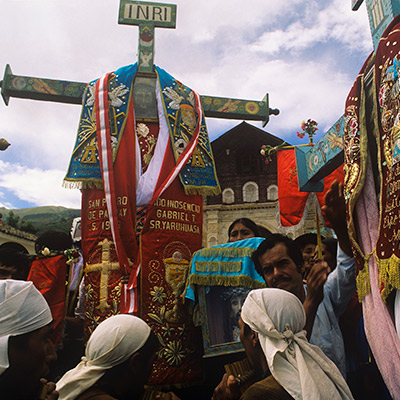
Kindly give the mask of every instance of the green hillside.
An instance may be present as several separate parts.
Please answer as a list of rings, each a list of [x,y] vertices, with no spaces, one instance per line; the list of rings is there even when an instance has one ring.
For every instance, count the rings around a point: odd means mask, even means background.
[[[59,230],[69,234],[70,232],[72,221],[75,218],[80,216],[80,209],[71,209],[59,206],[42,206],[44,207],[39,207],[20,209],[12,209],[12,210],[0,207],[0,212],[2,215],[2,221],[6,223],[11,210],[18,221],[18,228],[24,230],[24,226],[31,224],[38,231],[34,234],[39,235],[48,230]]]

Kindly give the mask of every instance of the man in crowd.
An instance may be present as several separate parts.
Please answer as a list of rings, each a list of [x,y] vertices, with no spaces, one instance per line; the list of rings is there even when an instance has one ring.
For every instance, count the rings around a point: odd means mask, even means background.
[[[56,355],[53,344],[49,338],[52,331],[52,316],[48,305],[43,297],[31,282],[19,281],[6,279],[0,281],[0,378],[1,398],[9,400],[37,400],[41,399],[54,400],[58,398],[54,383],[48,383],[43,379],[49,372],[49,364],[56,359]]]
[[[265,240],[253,254],[252,258],[259,273],[265,280],[267,287],[278,288],[288,291],[297,296],[303,304],[307,316],[305,329],[310,342],[321,348],[324,352],[337,366],[345,377],[345,353],[342,335],[339,325],[339,318],[356,290],[355,273],[355,265],[347,232],[342,186],[335,181],[326,195],[323,211],[333,226],[338,239],[339,245],[336,269],[330,273],[330,268],[325,261],[317,260],[307,276],[307,285],[303,285],[303,260],[299,249],[291,239],[279,234],[275,234]]]

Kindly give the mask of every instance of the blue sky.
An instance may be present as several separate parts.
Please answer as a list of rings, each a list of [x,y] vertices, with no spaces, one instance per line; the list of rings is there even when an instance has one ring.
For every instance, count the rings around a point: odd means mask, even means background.
[[[280,116],[272,116],[265,130],[293,144],[305,144],[295,136],[302,120],[311,118],[319,122],[318,139],[343,113],[345,99],[355,78],[373,47],[364,3],[357,12],[351,11],[351,0],[266,0],[217,0],[180,0],[164,2],[177,4],[177,29],[156,29],[155,63],[201,94],[259,100],[268,92],[271,107],[280,109]],[[0,26],[0,68],[2,72],[9,63],[14,74],[88,82],[108,72],[136,61],[138,27],[117,25],[119,0],[0,0],[2,19]],[[0,206],[19,208],[46,205],[57,205],[80,208],[80,191],[62,188],[62,181],[68,166],[75,138],[81,106],[49,103],[11,98],[8,108],[2,101],[0,105],[0,137],[5,137],[11,144],[8,150],[0,153]],[[213,139],[242,121],[207,119],[209,136]],[[260,128],[262,123],[249,122]]]

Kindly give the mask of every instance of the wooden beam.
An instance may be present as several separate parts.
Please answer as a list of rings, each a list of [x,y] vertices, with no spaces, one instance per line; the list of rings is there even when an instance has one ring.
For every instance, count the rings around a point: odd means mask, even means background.
[[[13,75],[11,68],[7,63],[3,79],[0,83],[2,97],[8,106],[10,97],[74,104],[82,104],[82,97],[87,84],[83,82],[64,81],[51,79]],[[269,115],[279,115],[279,110],[269,108],[268,95],[266,95],[263,100],[258,101],[210,96],[201,96],[204,112],[207,117],[230,119],[248,120],[263,121],[263,126],[265,126],[269,119]]]

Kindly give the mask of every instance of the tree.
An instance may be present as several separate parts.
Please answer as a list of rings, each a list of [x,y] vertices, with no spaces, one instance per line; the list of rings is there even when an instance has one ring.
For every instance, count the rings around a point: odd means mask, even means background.
[[[38,232],[38,228],[35,227],[31,222],[27,222],[23,220],[20,221],[19,229],[26,232],[30,233],[35,234]]]
[[[19,216],[16,216],[12,210],[11,209],[7,217],[5,222],[6,224],[18,229],[19,220],[20,220]]]

